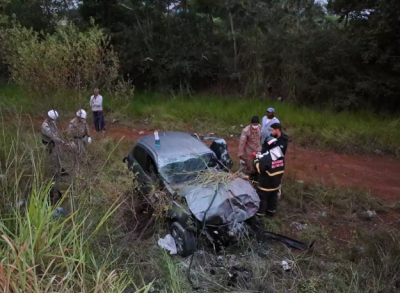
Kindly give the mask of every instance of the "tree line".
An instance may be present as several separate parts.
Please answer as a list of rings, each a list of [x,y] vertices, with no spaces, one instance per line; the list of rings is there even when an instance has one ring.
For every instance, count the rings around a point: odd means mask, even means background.
[[[288,102],[319,107],[327,107],[339,110],[372,109],[377,112],[397,112],[400,108],[398,94],[400,90],[400,1],[393,0],[216,0],[68,0],[0,0],[0,12],[2,16],[36,32],[43,32],[43,36],[55,33],[62,20],[72,23],[82,32],[90,30],[92,20],[111,39],[109,44],[118,55],[120,75],[131,79],[139,90],[190,93],[201,91],[217,93],[240,93],[247,97],[279,97]],[[3,72],[8,72],[6,63],[3,67]]]

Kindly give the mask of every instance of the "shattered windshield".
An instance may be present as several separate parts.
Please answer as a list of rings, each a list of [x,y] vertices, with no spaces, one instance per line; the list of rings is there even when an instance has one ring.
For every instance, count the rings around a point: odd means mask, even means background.
[[[189,157],[185,157],[166,164],[160,168],[160,173],[163,178],[170,184],[175,183],[181,183],[193,179],[197,176],[199,172],[207,169],[207,167],[215,167],[216,163],[212,153],[205,153],[205,154]]]

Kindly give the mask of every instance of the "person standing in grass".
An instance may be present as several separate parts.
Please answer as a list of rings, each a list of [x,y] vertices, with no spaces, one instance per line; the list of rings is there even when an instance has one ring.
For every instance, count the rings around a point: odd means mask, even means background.
[[[277,139],[272,137],[268,137],[266,142],[267,146],[267,152],[263,154],[258,153],[254,159],[254,164],[258,174],[258,181],[257,192],[260,198],[260,206],[257,215],[262,216],[274,216],[278,206],[278,200],[280,192],[282,179],[285,169],[285,159],[281,148],[277,143]]]
[[[99,90],[96,88],[94,91],[94,95],[91,96],[90,101],[90,105],[92,108],[93,115],[95,127],[96,132],[105,131],[105,125],[103,111],[103,97],[99,94]]]
[[[268,108],[266,111],[266,115],[263,117],[261,125],[262,129],[261,143],[262,145],[265,141],[265,139],[271,135],[271,125],[276,123],[280,123],[279,119],[276,117],[275,116],[275,109],[273,108]]]
[[[68,131],[70,136],[72,136],[77,147],[78,154],[81,155],[85,152],[86,148],[86,145],[91,143],[92,140],[90,135],[90,131],[86,121],[87,114],[85,110],[81,109],[76,112],[76,117],[70,121]]]
[[[59,116],[58,112],[54,110],[50,110],[47,114],[48,115],[47,117],[42,124],[41,130],[42,138],[42,142],[46,147],[48,151],[51,155],[57,144],[62,144],[66,143],[62,140],[61,135],[56,124],[56,120],[57,120]]]
[[[243,172],[248,175],[252,176],[256,173],[254,167],[251,156],[255,152],[259,152],[261,148],[260,137],[261,139],[261,127],[259,123],[259,116],[254,116],[251,120],[251,124],[243,129],[240,139],[239,147],[239,151],[238,155],[240,159],[241,167],[243,167]]]
[[[271,125],[271,137],[276,138],[277,140],[276,144],[280,147],[285,156],[286,152],[288,145],[288,136],[284,133],[282,131],[282,127],[280,123],[275,123]],[[267,142],[268,138],[262,145],[262,149],[261,153],[263,154],[267,152],[269,147]],[[281,187],[278,193],[278,199],[282,198],[281,197],[282,192],[282,188]]]
[[[51,110],[47,112],[47,117],[42,124],[41,129],[42,138],[42,142],[45,146],[52,159],[56,163],[57,167],[57,175],[65,174],[67,172],[62,168],[61,157],[60,159],[61,150],[60,145],[66,144],[64,140],[62,139],[61,134],[56,124],[56,120],[58,119],[59,115],[56,110]]]

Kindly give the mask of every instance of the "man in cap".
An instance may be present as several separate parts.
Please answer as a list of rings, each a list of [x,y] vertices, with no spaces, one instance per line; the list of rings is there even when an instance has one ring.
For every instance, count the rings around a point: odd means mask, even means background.
[[[276,212],[278,204],[278,200],[281,183],[285,168],[285,162],[284,155],[281,148],[277,144],[277,138],[267,137],[267,143],[268,149],[266,153],[262,154],[259,153],[255,155],[254,162],[255,167],[258,173],[258,188],[257,192],[260,198],[260,206],[257,215],[262,216],[262,215],[273,216]]]
[[[56,124],[56,120],[58,119],[59,115],[56,110],[50,110],[47,114],[48,116],[42,124],[41,130],[42,138],[42,142],[46,147],[49,153],[53,159],[55,158],[58,170],[57,169],[58,174],[66,174],[65,170],[62,167],[60,155],[60,145],[66,143],[62,140],[61,135]]]
[[[87,115],[86,111],[82,109],[81,109],[76,112],[76,117],[70,121],[69,127],[68,131],[70,136],[72,136],[77,147],[78,153],[80,156],[84,152],[86,147],[86,143],[90,144],[92,140],[90,136],[90,131],[88,125],[86,121]]]
[[[273,108],[268,108],[266,112],[266,115],[263,117],[261,126],[262,128],[261,144],[262,144],[266,141],[264,140],[271,135],[271,125],[276,123],[280,123],[279,119],[276,117],[275,116],[275,109]]]
[[[244,173],[248,175],[254,175],[255,171],[251,156],[255,152],[259,152],[261,148],[260,137],[261,139],[261,127],[259,124],[259,116],[254,116],[251,120],[251,125],[244,128],[241,134],[239,147],[239,151],[238,156],[239,156],[241,165],[244,167]]]

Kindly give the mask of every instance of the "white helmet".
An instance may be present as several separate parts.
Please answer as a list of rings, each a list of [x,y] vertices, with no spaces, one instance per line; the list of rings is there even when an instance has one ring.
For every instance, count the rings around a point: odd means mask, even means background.
[[[81,109],[77,111],[76,114],[77,116],[83,119],[86,119],[87,115],[86,111],[82,109]]]
[[[49,111],[48,112],[48,117],[55,121],[59,116],[58,112],[55,110],[51,110]]]

